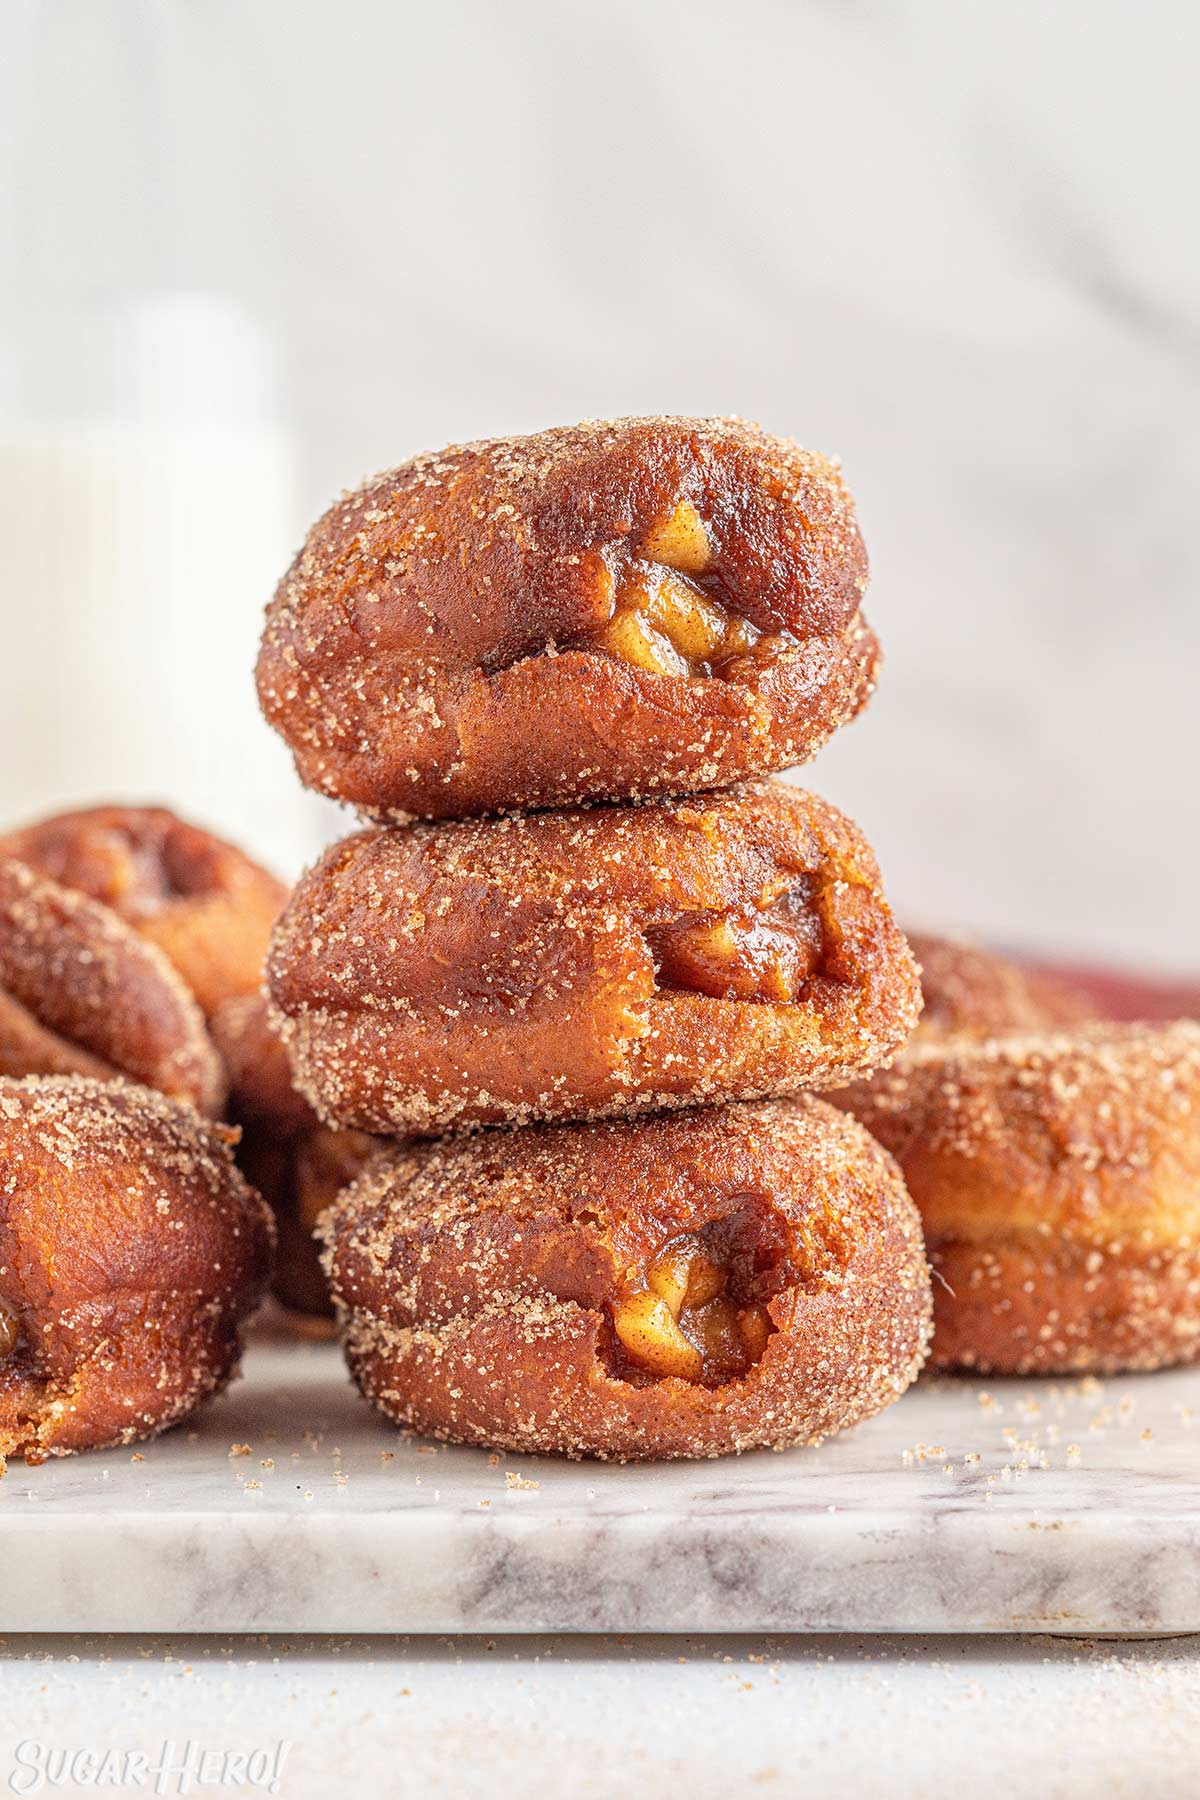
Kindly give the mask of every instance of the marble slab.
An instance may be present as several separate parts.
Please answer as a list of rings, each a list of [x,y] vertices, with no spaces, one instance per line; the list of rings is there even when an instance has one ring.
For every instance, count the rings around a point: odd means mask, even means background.
[[[1079,1383],[926,1380],[880,1418],[814,1451],[619,1469],[421,1444],[377,1419],[348,1385],[333,1346],[262,1342],[249,1350],[243,1380],[192,1424],[138,1450],[98,1453],[30,1469],[14,1463],[0,1483],[0,1557],[5,1632],[524,1632],[537,1631],[1042,1632],[1131,1635],[1200,1632],[1200,1376],[1193,1372]]]

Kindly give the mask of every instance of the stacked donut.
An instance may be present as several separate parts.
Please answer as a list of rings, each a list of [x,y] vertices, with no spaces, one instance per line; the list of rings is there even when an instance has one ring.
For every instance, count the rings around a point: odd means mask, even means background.
[[[810,757],[870,696],[879,650],[861,611],[867,561],[849,496],[833,463],[736,420],[620,420],[455,448],[411,461],[343,499],[317,524],[270,606],[257,672],[263,711],[291,745],[301,778],[372,822],[330,850],[300,882],[276,930],[267,966],[272,1018],[300,1093],[327,1127],[386,1139],[325,1217],[326,1264],[353,1375],[391,1418],[449,1440],[617,1459],[700,1455],[809,1442],[864,1418],[904,1391],[924,1359],[932,1305],[920,1223],[894,1160],[852,1119],[810,1093],[850,1084],[886,1064],[910,1034],[920,1003],[915,962],[887,907],[873,855],[854,824],[817,797],[762,777]]]
[[[103,807],[53,818],[0,839],[0,1458],[19,1454],[30,1460],[154,1435],[226,1383],[237,1364],[241,1324],[257,1303],[268,1278],[274,1235],[270,1214],[232,1160],[236,1132],[214,1122],[228,1102],[228,1078],[213,1030],[224,1006],[257,987],[269,929],[284,896],[277,882],[233,848],[162,810]]]

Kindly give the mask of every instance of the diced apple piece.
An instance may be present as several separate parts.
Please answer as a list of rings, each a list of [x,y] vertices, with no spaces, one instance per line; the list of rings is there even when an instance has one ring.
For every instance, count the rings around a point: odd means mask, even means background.
[[[612,1309],[614,1325],[620,1342],[633,1360],[660,1377],[675,1377],[691,1381],[699,1380],[703,1371],[702,1353],[685,1337],[666,1302],[658,1295],[648,1290],[624,1298],[614,1303]]]
[[[739,1309],[737,1316],[737,1328],[747,1357],[751,1363],[757,1363],[762,1357],[772,1330],[770,1316],[765,1307],[754,1303]]]
[[[731,619],[721,647],[721,654],[723,661],[750,654],[762,635],[760,631],[744,618]]]
[[[700,1249],[693,1257],[690,1264],[688,1284],[684,1300],[684,1309],[692,1309],[704,1306],[724,1292],[727,1285],[727,1272]]]
[[[648,1269],[646,1278],[650,1289],[662,1299],[677,1320],[688,1290],[691,1264],[695,1253],[695,1239],[684,1238],[667,1247]]]
[[[722,1296],[712,1300],[702,1308],[690,1311],[687,1316],[688,1335],[701,1346],[707,1373],[722,1379],[741,1372],[748,1363],[738,1324],[738,1309],[732,1300]]]
[[[707,1254],[698,1238],[689,1234],[669,1242],[652,1263],[647,1273],[648,1286],[667,1303],[677,1320],[682,1309],[702,1306],[725,1290],[727,1273]]]
[[[729,621],[724,609],[698,591],[665,575],[647,589],[643,608],[653,624],[667,636],[680,654],[698,663],[708,660],[724,645]]]
[[[656,673],[677,678],[686,677],[690,672],[689,665],[668,639],[658,631],[636,610],[623,608],[616,613],[596,640],[597,645],[625,663]]]
[[[649,559],[686,574],[699,575],[705,572],[711,560],[711,550],[706,528],[696,509],[689,501],[680,500],[672,512],[653,525],[642,540],[642,554]]]

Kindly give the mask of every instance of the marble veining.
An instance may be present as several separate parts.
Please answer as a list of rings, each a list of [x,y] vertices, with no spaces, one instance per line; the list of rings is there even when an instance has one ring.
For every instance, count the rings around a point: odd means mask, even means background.
[[[1192,1371],[1098,1382],[926,1380],[880,1418],[818,1449],[716,1462],[612,1468],[422,1444],[378,1420],[350,1388],[331,1346],[256,1344],[247,1355],[245,1378],[193,1423],[150,1445],[9,1471],[0,1485],[0,1560],[4,1566],[6,1631],[775,1631],[1159,1633],[1200,1631],[1200,1381]]]

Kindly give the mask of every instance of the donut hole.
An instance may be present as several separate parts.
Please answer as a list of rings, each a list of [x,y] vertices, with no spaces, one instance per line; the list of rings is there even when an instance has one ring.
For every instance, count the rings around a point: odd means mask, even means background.
[[[645,935],[654,965],[656,986],[661,990],[694,992],[719,999],[778,1004],[793,1003],[821,965],[824,943],[820,916],[814,904],[812,881],[790,878],[790,886],[769,896],[765,904],[754,910],[687,913],[666,924],[648,929]]]
[[[610,1305],[613,1338],[609,1356],[617,1377],[637,1384],[671,1377],[713,1389],[744,1377],[759,1362],[776,1328],[769,1312],[769,1300],[793,1279],[783,1227],[772,1210],[750,1204],[726,1217],[664,1241]]]
[[[692,503],[682,499],[644,532],[637,552],[614,576],[606,569],[603,578],[612,612],[602,627],[588,636],[588,647],[600,650],[633,667],[678,679],[730,675],[746,658],[766,662],[797,641],[788,633],[765,633],[738,612],[713,565],[713,553],[706,525]]]

